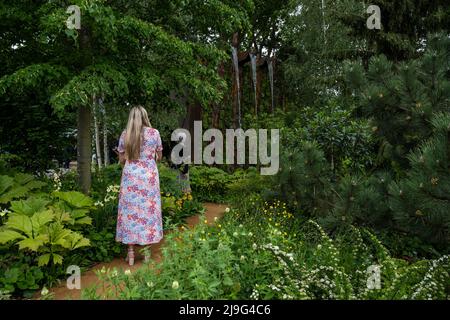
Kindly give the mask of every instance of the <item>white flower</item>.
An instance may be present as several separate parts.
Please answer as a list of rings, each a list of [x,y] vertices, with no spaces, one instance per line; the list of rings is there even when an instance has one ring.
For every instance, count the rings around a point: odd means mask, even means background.
[[[228,206],[225,210],[226,213],[230,212],[230,208]]]
[[[241,255],[240,258],[241,261],[244,261],[245,260],[245,256]]]
[[[44,296],[48,294],[49,292],[49,291],[46,287],[43,287],[42,291],[41,289],[41,295]]]
[[[255,251],[257,248],[257,244],[255,243],[254,242],[252,246]]]
[[[218,221],[218,217],[214,217],[214,221],[217,222]]]
[[[238,235],[237,231],[236,233],[235,231],[233,234],[234,237],[237,237]]]
[[[2,209],[4,210],[0,211],[0,216],[2,217],[11,212],[7,209]]]
[[[253,234],[254,233],[250,232],[249,231],[248,236],[253,236]]]
[[[172,288],[176,290],[177,289],[179,288],[179,284],[178,281],[173,281],[172,286]]]
[[[127,275],[131,275],[131,271],[132,270],[128,269],[126,270],[125,270],[124,274]]]

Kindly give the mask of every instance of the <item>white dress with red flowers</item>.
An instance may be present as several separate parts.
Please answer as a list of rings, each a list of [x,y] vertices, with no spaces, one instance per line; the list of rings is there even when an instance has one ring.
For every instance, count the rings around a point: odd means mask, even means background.
[[[144,245],[158,242],[162,239],[163,235],[161,208],[161,201],[159,181],[159,175],[155,159],[156,151],[162,151],[162,146],[159,131],[153,128],[143,127],[143,138],[140,150],[140,156],[139,160],[126,161],[122,174],[119,198],[116,241],[128,244],[133,244]],[[125,145],[124,141],[125,135],[125,130],[121,135],[118,146],[118,150],[121,154],[125,152]]]

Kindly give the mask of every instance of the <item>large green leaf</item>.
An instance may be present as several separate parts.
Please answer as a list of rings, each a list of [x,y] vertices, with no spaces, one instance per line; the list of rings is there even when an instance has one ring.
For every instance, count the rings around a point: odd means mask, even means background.
[[[67,241],[69,245],[68,248],[72,250],[76,249],[80,247],[86,246],[90,246],[90,240],[86,238],[85,238],[80,234],[76,232],[72,232],[67,238]]]
[[[14,179],[18,184],[23,185],[24,185],[33,180],[34,180],[34,176],[29,174],[23,173],[18,173],[14,175]]]
[[[75,221],[75,224],[81,225],[79,224],[91,225],[92,223],[92,218],[90,217],[85,216],[85,217],[80,218]]]
[[[8,176],[4,175],[0,175],[0,194],[2,194],[9,188],[14,185],[14,179]]]
[[[25,237],[20,233],[12,230],[6,229],[7,230],[0,231],[0,244],[4,244],[10,241],[16,240],[18,239],[22,239]]]
[[[39,230],[45,225],[53,220],[54,216],[54,215],[53,211],[49,210],[45,210],[45,211],[38,212],[34,214],[31,218],[33,229],[34,230]]]
[[[29,238],[33,238],[33,229],[31,220],[29,217],[19,214],[15,213],[11,213],[6,223],[5,224],[8,228],[25,233]]]
[[[55,264],[62,264],[63,260],[63,257],[61,255],[54,253],[52,255],[54,265]]]
[[[22,240],[18,242],[19,248],[20,249],[29,249],[33,251],[36,251],[43,245],[48,241],[48,236],[44,234],[40,234],[42,235],[39,235],[35,238],[29,238]]]
[[[36,197],[32,197],[25,200],[16,201],[12,201],[11,204],[11,210],[16,213],[31,216],[35,213],[41,211],[43,211],[49,202],[49,201],[42,198]]]
[[[89,197],[79,192],[75,191],[61,192],[63,191],[55,191],[57,192],[53,192],[53,195],[69,204],[71,206],[77,208],[82,208],[89,207],[93,206],[93,200]]]
[[[68,246],[66,237],[67,237],[73,232],[69,229],[65,229],[63,225],[59,223],[53,223],[51,224],[45,228],[45,230],[49,237],[49,242],[53,245],[59,245],[66,248]]]
[[[55,222],[57,222],[61,224],[65,224],[71,221],[72,221],[72,219],[69,213],[62,210],[56,209],[54,218]]]
[[[29,190],[27,187],[23,186],[13,186],[12,188],[5,193],[0,196],[0,203],[7,203],[14,199],[15,199],[26,196]]]
[[[42,181],[34,180],[33,180],[29,182],[24,186],[30,190],[39,189],[47,185],[47,183]]]
[[[50,253],[48,253],[41,255],[38,259],[38,266],[41,267],[39,266],[44,266],[48,264],[50,259]]]

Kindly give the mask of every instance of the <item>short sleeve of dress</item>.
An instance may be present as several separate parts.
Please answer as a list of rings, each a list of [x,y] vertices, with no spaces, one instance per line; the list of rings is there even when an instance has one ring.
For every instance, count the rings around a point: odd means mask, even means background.
[[[117,149],[119,153],[124,153],[125,151],[125,131],[123,131],[119,139],[119,141]]]
[[[157,152],[161,152],[163,150],[161,138],[158,130],[156,130],[156,142],[157,142],[156,146],[156,150]]]

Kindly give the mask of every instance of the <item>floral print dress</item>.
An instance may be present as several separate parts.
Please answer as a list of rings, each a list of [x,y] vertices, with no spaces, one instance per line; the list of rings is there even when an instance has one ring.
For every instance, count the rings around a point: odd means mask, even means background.
[[[137,160],[126,161],[122,174],[119,197],[116,241],[129,244],[145,245],[158,242],[162,239],[163,235],[161,208],[161,200],[158,169],[156,163],[155,157],[157,151],[162,151],[161,139],[158,130],[148,127],[143,127],[143,137],[140,152],[140,158]],[[118,150],[121,154],[125,152],[125,131],[123,131],[119,140]]]

